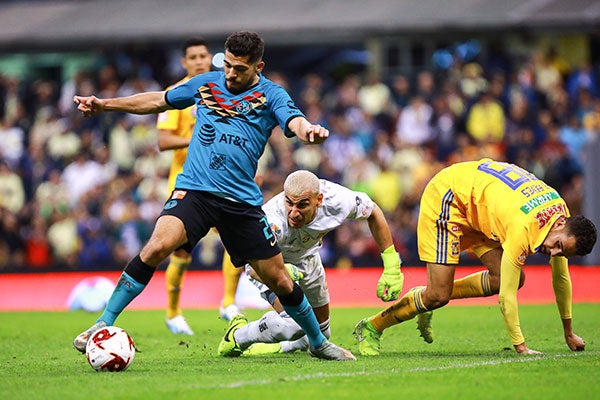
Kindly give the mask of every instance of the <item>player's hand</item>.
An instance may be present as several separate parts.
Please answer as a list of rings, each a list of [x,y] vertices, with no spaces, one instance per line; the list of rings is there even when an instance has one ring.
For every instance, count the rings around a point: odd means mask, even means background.
[[[103,101],[94,96],[86,96],[88,97],[80,96],[74,96],[73,101],[77,106],[78,111],[82,112],[85,117],[96,115],[103,112]]]
[[[303,273],[293,264],[289,263],[285,263],[284,265],[288,273],[292,280],[292,281],[297,282],[303,279],[304,277]]]
[[[307,138],[309,143],[318,144],[323,143],[329,135],[329,130],[322,126],[317,124],[318,125],[312,125],[308,128],[307,133]]]
[[[520,354],[536,355],[543,354],[540,352],[535,350],[529,349],[526,345],[524,341],[523,343],[522,343],[518,345],[514,345],[514,347],[517,353]]]
[[[401,260],[399,255],[395,250],[394,246],[390,246],[390,248],[386,249],[381,255],[383,262],[384,270],[377,284],[377,296],[384,301],[392,301],[397,299],[402,290],[404,281],[404,276],[401,271]]]
[[[572,351],[584,351],[585,349],[585,341],[580,337],[572,333],[568,335],[565,335],[565,339],[568,346]]]

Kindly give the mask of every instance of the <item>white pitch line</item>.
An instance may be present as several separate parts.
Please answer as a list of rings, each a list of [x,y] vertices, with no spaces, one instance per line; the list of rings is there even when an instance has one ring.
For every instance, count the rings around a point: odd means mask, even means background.
[[[557,354],[549,356],[542,355],[522,356],[516,356],[517,358],[466,363],[455,363],[447,365],[431,367],[419,367],[399,370],[395,368],[388,370],[380,370],[358,371],[334,373],[317,373],[281,378],[263,379],[240,381],[222,384],[192,385],[197,388],[210,389],[222,389],[237,388],[249,386],[254,386],[269,385],[282,382],[303,381],[317,379],[341,377],[366,376],[379,375],[395,373],[427,372],[488,366],[492,366],[515,363],[521,363],[577,356],[577,354]]]

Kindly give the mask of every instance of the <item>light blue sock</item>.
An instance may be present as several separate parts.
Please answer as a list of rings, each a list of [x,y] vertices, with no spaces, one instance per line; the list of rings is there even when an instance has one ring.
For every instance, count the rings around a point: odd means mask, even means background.
[[[317,348],[321,346],[326,338],[320,330],[320,326],[310,305],[305,296],[303,296],[302,302],[297,306],[284,305],[283,307],[288,314],[301,326],[307,337],[311,346]]]
[[[138,282],[125,272],[123,272],[102,314],[96,322],[103,321],[110,326],[114,324],[114,322],[127,305],[145,289],[146,285]]]

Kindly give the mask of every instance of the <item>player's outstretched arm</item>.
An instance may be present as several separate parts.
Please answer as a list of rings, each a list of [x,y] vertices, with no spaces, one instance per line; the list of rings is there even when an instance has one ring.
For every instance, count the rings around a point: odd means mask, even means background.
[[[77,109],[82,112],[85,117],[97,115],[103,112],[113,111],[116,112],[124,112],[136,114],[149,114],[161,112],[171,108],[165,101],[165,91],[160,92],[147,92],[125,97],[104,99],[100,99],[95,96],[74,96],[73,102],[78,105]]]
[[[540,354],[539,352],[527,348],[520,326],[517,297],[517,293],[522,265],[515,265],[507,255],[507,251],[504,251],[501,260],[500,288],[498,296],[498,300],[505,324],[513,345],[517,353],[522,354]]]
[[[303,143],[308,144],[319,144],[325,141],[329,135],[329,131],[324,127],[320,125],[314,125],[305,118],[300,116],[293,119],[288,123],[288,127]]]
[[[573,333],[572,324],[572,285],[568,269],[568,260],[564,257],[550,257],[550,264],[552,268],[552,281],[555,297],[562,323],[565,340],[569,348],[573,351],[585,351],[585,341],[580,337]]]
[[[402,261],[400,255],[395,249],[391,233],[383,212],[377,204],[374,204],[373,210],[368,219],[369,228],[374,238],[380,249],[384,269],[380,278],[377,284],[377,296],[384,301],[393,301],[397,299],[402,290],[404,281],[404,276],[401,271],[401,265]]]

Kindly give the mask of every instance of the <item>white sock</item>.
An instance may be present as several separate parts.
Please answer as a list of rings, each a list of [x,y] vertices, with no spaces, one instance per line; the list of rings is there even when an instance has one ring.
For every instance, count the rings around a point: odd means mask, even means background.
[[[305,334],[298,324],[290,317],[283,317],[275,311],[269,311],[259,320],[250,322],[245,326],[235,331],[234,338],[241,348],[244,349],[257,342],[268,343],[273,343],[285,340],[294,340]]]

